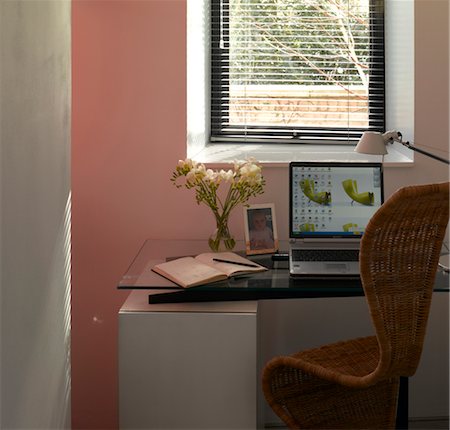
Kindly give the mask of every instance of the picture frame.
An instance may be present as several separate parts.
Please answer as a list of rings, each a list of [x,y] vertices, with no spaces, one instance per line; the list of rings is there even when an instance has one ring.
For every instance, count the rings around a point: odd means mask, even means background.
[[[278,250],[279,244],[276,223],[275,207],[273,203],[268,203],[266,204],[258,204],[250,205],[244,208],[245,235],[246,251],[247,255],[274,253]]]

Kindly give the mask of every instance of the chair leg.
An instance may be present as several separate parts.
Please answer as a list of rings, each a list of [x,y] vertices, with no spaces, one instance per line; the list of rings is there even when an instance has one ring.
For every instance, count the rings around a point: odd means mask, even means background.
[[[408,429],[409,410],[408,409],[408,377],[400,377],[399,393],[398,400],[397,410],[396,425],[396,429],[402,430],[404,429]]]

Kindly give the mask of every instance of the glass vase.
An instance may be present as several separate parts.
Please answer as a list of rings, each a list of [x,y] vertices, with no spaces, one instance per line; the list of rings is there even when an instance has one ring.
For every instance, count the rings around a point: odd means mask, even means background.
[[[213,252],[217,252],[230,251],[235,247],[236,242],[234,238],[230,233],[228,225],[228,217],[222,217],[216,216],[216,228],[212,235],[209,238],[208,243],[210,248]]]

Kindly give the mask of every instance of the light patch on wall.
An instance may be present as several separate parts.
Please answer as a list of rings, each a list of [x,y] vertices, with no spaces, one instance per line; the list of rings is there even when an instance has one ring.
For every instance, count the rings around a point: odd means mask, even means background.
[[[41,381],[45,389],[46,396],[50,397],[55,406],[50,414],[44,422],[49,422],[52,428],[70,428],[71,380],[71,253],[71,192],[69,192],[53,249],[52,260],[48,270],[49,275],[48,288],[45,292],[46,298],[42,303],[45,307],[41,310],[40,326],[39,328],[40,334],[35,338],[44,340],[45,344],[40,343],[33,346],[36,354],[32,354],[37,362],[32,365],[33,369],[40,368],[45,368],[49,365],[53,366],[52,372],[43,372],[47,377],[46,381]],[[59,343],[54,343],[55,338],[46,340],[50,333],[49,326],[54,324],[61,325],[62,330],[49,335],[61,337]],[[57,307],[61,309],[56,320],[54,309]],[[64,353],[64,360],[56,359]],[[28,402],[34,399],[27,399]],[[52,377],[48,378],[49,373]]]
[[[63,293],[64,297],[63,301],[64,305],[63,310],[64,332],[64,343],[66,354],[64,365],[64,376],[61,380],[62,384],[61,394],[63,399],[62,403],[65,409],[63,414],[56,415],[62,417],[58,427],[61,428],[66,427],[70,427],[70,423],[71,385],[71,300],[71,192],[69,192],[64,212],[63,231],[63,260],[64,274]]]
[[[188,0],[187,5],[187,157],[193,157],[206,146],[209,133],[209,112],[207,107],[209,104],[209,61],[208,57],[209,47],[209,3],[204,0]]]

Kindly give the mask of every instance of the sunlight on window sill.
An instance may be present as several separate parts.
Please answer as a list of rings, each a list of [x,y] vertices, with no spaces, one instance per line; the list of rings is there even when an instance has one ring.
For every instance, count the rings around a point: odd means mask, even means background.
[[[413,166],[413,158],[393,146],[389,148],[389,152],[382,161],[382,156],[354,153],[354,146],[322,145],[274,145],[266,144],[262,145],[250,144],[215,144],[213,145],[208,145],[196,152],[192,151],[188,151],[188,157],[200,162],[212,165],[219,165],[229,163],[235,160],[253,157],[266,166],[271,167],[283,167],[288,165],[292,161],[326,161],[349,162],[379,162],[383,161],[384,167],[409,167]]]

